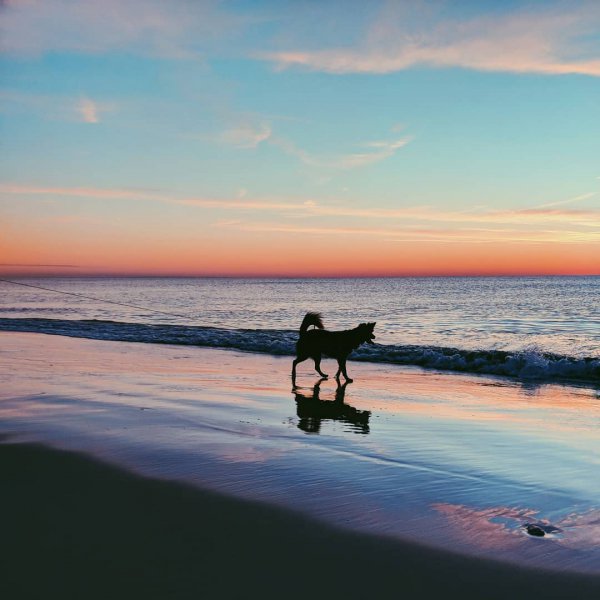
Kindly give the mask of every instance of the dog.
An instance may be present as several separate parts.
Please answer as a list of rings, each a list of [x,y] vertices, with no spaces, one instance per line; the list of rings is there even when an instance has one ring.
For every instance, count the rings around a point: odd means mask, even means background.
[[[300,327],[298,341],[296,347],[296,357],[293,362],[292,373],[292,380],[295,381],[297,364],[309,358],[314,360],[316,370],[321,377],[327,378],[329,376],[321,371],[320,364],[322,355],[337,359],[338,365],[338,370],[335,377],[339,382],[340,374],[344,376],[347,382],[354,381],[347,375],[346,362],[350,353],[364,343],[374,344],[375,336],[373,332],[376,323],[362,323],[353,329],[341,331],[328,331],[324,329],[322,317],[319,313],[309,312],[305,316]],[[312,325],[313,329],[309,329]]]

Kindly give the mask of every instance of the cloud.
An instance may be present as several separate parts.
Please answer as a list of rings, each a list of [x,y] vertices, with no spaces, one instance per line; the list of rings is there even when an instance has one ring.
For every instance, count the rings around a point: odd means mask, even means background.
[[[331,155],[321,155],[309,153],[290,140],[274,133],[271,124],[255,115],[239,115],[227,114],[224,118],[235,124],[218,135],[216,141],[242,149],[253,149],[265,142],[300,160],[305,165],[323,169],[346,170],[358,168],[377,163],[392,156],[401,148],[408,144],[414,138],[407,136],[386,140],[371,141],[358,145],[363,151]],[[397,131],[396,125],[393,131]]]
[[[354,236],[381,237],[391,242],[395,242],[494,243],[500,242],[509,243],[542,243],[546,242],[565,243],[600,242],[600,232],[583,232],[567,230],[534,230],[475,228],[465,227],[422,229],[409,226],[389,227],[308,226],[266,222],[258,222],[246,223],[239,220],[233,221],[217,221],[213,226],[257,233],[279,233],[324,236]]]
[[[0,263],[0,267],[20,267],[18,268],[25,267],[42,267],[65,268],[81,268],[80,265],[60,264],[42,264],[26,263],[22,264],[16,263]]]
[[[15,184],[0,184],[0,193],[15,195],[44,195],[75,197],[106,199],[139,199],[146,198],[152,200],[161,200],[166,197],[149,191],[132,189],[113,189],[78,187],[45,187]]]
[[[76,99],[60,95],[30,94],[9,90],[0,90],[0,111],[12,113],[23,113],[33,114],[48,119],[70,121],[75,119],[80,122],[89,123],[100,123],[102,113],[116,111],[117,105],[113,102],[109,102],[94,100],[86,96],[82,96]]]
[[[365,73],[384,74],[415,67],[459,67],[476,70],[520,73],[600,75],[600,49],[593,35],[600,25],[600,7],[599,3],[580,2],[561,5],[542,4],[537,10],[530,9],[475,17],[470,19],[442,17],[442,4],[437,12],[434,4],[423,10],[421,3],[389,3],[380,16],[371,26],[363,40],[354,47],[343,47],[315,50],[287,50],[264,53],[258,57],[273,62],[281,69],[293,66],[332,73]]]
[[[216,0],[202,0],[165,2],[161,0],[63,0],[5,0],[0,6],[0,47],[2,52],[19,55],[36,55],[51,51],[64,51],[96,54],[122,50],[137,54],[180,59],[197,58],[208,44],[221,42],[226,37],[233,37],[241,26],[258,19],[248,16],[238,16],[224,10],[221,3]]]
[[[306,165],[320,168],[346,170],[358,168],[377,163],[392,156],[401,148],[406,145],[413,139],[409,136],[389,141],[380,141],[368,142],[361,146],[366,149],[362,152],[351,153],[329,156],[311,154],[296,146],[293,142],[278,136],[271,136],[270,143],[282,149],[286,153],[299,159]]]
[[[458,210],[454,211],[442,210],[427,206],[408,206],[396,208],[358,207],[343,205],[322,205],[313,200],[284,202],[248,200],[219,200],[196,198],[170,200],[176,204],[230,210],[267,211],[286,214],[292,213],[305,217],[328,217],[393,221],[414,221],[460,223],[506,224],[526,226],[549,222],[579,225],[600,228],[600,209],[583,210],[571,209],[549,209],[538,207],[508,210],[479,209],[475,211]]]
[[[332,73],[389,73],[417,66],[434,67],[459,67],[484,71],[600,76],[600,54],[596,33],[600,24],[600,3],[592,1],[530,3],[524,8],[515,9],[507,5],[485,13],[488,3],[478,4],[479,14],[467,18],[461,3],[429,2],[386,2],[375,19],[370,16],[374,10],[356,10],[350,17],[343,3],[330,3],[316,23],[316,15],[301,5],[279,10],[274,4],[255,11],[241,10],[217,0],[101,0],[4,0],[0,5],[0,51],[15,55],[37,55],[52,51],[99,54],[120,51],[146,56],[197,60],[218,46],[225,52],[273,62],[280,68],[295,66]],[[273,50],[265,51],[250,47],[250,27],[267,23],[268,34],[261,36],[261,45],[270,44]],[[353,35],[335,36],[343,21]],[[319,26],[321,21],[336,24],[326,34]],[[339,46],[338,39],[353,40]],[[330,47],[322,47],[323,40],[329,41]]]
[[[84,123],[100,123],[100,110],[102,110],[97,103],[85,97],[80,99],[75,108],[76,112],[80,115],[81,119]]]
[[[389,229],[389,224],[398,220],[404,225],[412,223],[412,231],[421,235],[442,235],[441,229],[427,230],[414,225],[420,223],[439,223],[454,224],[452,231],[469,226],[472,234],[475,230],[472,225],[479,224],[492,229],[478,229],[484,233],[482,240],[491,232],[500,232],[497,226],[511,225],[514,229],[504,231],[514,233],[513,238],[538,235],[530,229],[552,223],[556,229],[543,231],[555,236],[560,232],[563,239],[579,239],[596,240],[600,231],[600,208],[578,209],[553,208],[562,201],[522,209],[502,210],[479,208],[472,210],[442,210],[429,206],[406,206],[395,208],[359,207],[344,205],[321,204],[313,199],[300,200],[263,200],[244,197],[235,199],[221,199],[194,197],[163,193],[150,190],[52,187],[45,187],[11,184],[0,184],[0,193],[8,195],[71,197],[112,200],[151,201],[174,205],[248,213],[268,212],[280,215],[307,218],[339,218],[386,221],[386,230],[379,227],[371,229],[335,226],[330,232],[357,233],[378,230],[383,235],[393,236],[398,233],[398,229]],[[279,223],[267,225],[283,231],[302,233],[326,233],[330,230],[325,226],[299,226]],[[582,201],[590,198],[590,194],[583,194],[568,200],[569,202]],[[586,231],[577,231],[566,227],[583,227]],[[402,231],[408,231],[406,225]]]
[[[581,210],[571,209],[551,209],[539,207],[528,208],[505,211],[491,211],[474,213],[469,215],[465,215],[463,220],[467,221],[509,223],[521,224],[536,223],[547,221],[553,221],[561,223],[569,222],[594,227],[600,227],[600,209]]]
[[[368,150],[364,152],[349,154],[340,157],[331,161],[331,166],[342,169],[350,169],[364,166],[376,163],[393,156],[397,150],[408,144],[413,139],[407,136],[402,138],[391,141],[382,141],[370,142],[364,145]]]
[[[389,236],[395,235],[399,232],[394,229],[343,227],[335,226],[331,227],[321,226],[307,226],[289,225],[278,223],[245,223],[239,220],[234,222],[218,221],[213,226],[232,228],[243,231],[264,232],[293,233],[319,235],[348,235]]]
[[[301,203],[295,203],[249,200],[228,200],[197,198],[183,198],[179,199],[171,199],[169,203],[187,206],[195,206],[201,208],[212,208],[226,210],[259,211],[288,212],[301,211],[306,208],[306,205]]]
[[[241,124],[225,131],[218,138],[220,142],[234,146],[238,148],[246,148],[244,149],[254,148],[271,137],[272,133],[271,127],[268,123],[264,122],[254,125],[249,123]]]
[[[570,204],[576,202],[578,202],[590,199],[595,196],[596,196],[596,192],[590,192],[588,193],[582,194],[568,199],[544,204],[539,206],[538,208],[547,208],[566,204]]]
[[[59,224],[100,224],[106,222],[99,219],[92,217],[79,214],[74,214],[68,215],[59,215],[48,217],[47,220],[48,223]]]

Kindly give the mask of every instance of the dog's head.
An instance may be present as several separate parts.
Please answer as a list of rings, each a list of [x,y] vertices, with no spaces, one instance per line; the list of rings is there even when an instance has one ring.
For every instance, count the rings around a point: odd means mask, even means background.
[[[374,328],[377,322],[372,322],[370,323],[361,323],[359,326],[359,330],[361,334],[361,339],[363,343],[367,343],[374,344],[373,340],[375,339]]]

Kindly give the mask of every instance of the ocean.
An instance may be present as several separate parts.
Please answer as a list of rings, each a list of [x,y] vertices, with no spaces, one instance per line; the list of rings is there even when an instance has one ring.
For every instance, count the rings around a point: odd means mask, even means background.
[[[324,279],[141,278],[62,278],[16,279],[18,283],[48,288],[62,293],[0,282],[0,330],[48,333],[84,338],[225,348],[278,355],[293,355],[298,328],[306,311],[322,312],[327,329],[347,329],[365,321],[376,321],[376,344],[354,351],[351,360],[419,366],[434,369],[505,376],[519,379],[568,380],[600,384],[600,276],[584,277],[467,277]]]

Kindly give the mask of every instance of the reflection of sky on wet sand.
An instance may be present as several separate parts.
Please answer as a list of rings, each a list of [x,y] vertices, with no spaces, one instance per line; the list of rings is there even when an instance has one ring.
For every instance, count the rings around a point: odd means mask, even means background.
[[[432,505],[433,509],[443,515],[456,538],[463,544],[485,551],[519,552],[538,558],[545,556],[552,561],[553,553],[581,568],[584,565],[592,571],[597,564],[598,552],[586,553],[586,551],[596,551],[600,545],[600,510],[593,509],[580,513],[574,512],[552,521],[539,517],[539,511],[534,509],[497,506],[482,509],[478,509],[463,505],[456,505],[441,503]],[[536,524],[549,531],[543,537],[532,536],[527,533],[527,524]],[[565,547],[576,551],[576,555],[570,555],[560,552],[560,547]]]
[[[92,341],[28,334],[1,334],[0,357],[0,433],[90,453],[148,475],[184,480],[239,496],[285,505],[342,526],[416,539],[428,544],[550,567],[600,571],[600,480],[597,476],[600,453],[600,402],[594,390],[556,385],[524,386],[501,379],[424,372],[418,369],[353,363],[355,382],[340,390],[332,380],[320,382],[307,368],[299,373],[296,390],[291,388],[289,359],[214,350]],[[521,529],[527,520],[555,525],[563,530],[560,536],[534,540]]]
[[[593,509],[581,514],[575,513],[570,514],[558,524],[563,528],[565,534],[562,543],[573,548],[600,548],[600,509]]]
[[[518,528],[535,519],[536,511],[529,509],[520,509],[505,507],[493,507],[485,509],[476,509],[466,506],[440,503],[431,505],[433,509],[445,516],[450,527],[455,531],[455,535],[463,542],[487,550],[498,548],[506,550],[518,547],[522,542],[522,537]]]

